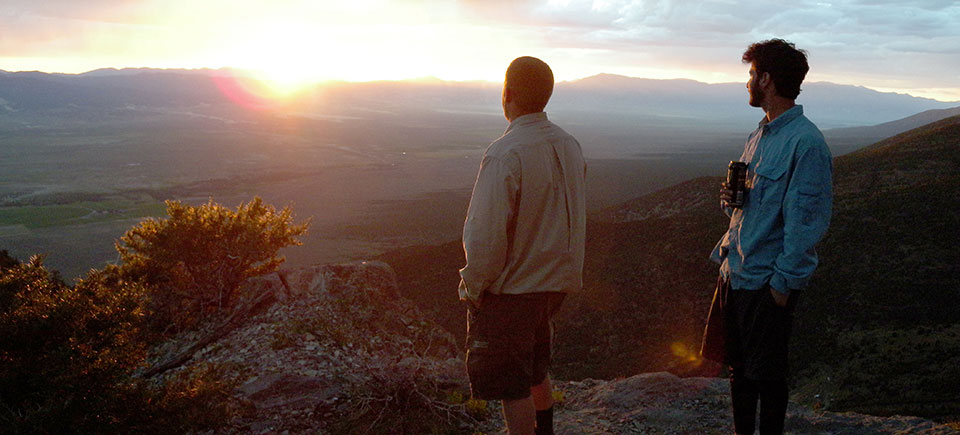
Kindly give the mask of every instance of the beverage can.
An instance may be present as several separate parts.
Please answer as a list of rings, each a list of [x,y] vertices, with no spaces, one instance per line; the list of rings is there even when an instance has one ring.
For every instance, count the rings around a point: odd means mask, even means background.
[[[735,208],[743,207],[746,191],[746,180],[747,164],[739,161],[730,161],[728,168],[727,178],[726,182],[728,189],[732,191],[732,200],[728,202],[728,205]]]

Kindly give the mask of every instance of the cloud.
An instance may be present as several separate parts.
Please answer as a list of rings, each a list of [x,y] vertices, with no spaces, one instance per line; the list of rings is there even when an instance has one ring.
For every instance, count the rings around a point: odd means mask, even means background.
[[[780,2],[665,0],[628,1],[624,0],[591,1],[587,0],[545,1],[523,2],[520,8],[500,11],[538,29],[529,35],[546,47],[565,51],[586,50],[591,61],[599,61],[604,55],[615,56],[621,64],[644,65],[659,63],[663,69],[711,68],[733,74],[739,69],[739,54],[750,42],[777,37],[788,39],[810,52],[814,75],[835,80],[862,80],[868,83],[921,87],[956,87],[960,80],[960,6],[952,1],[798,0],[786,6]],[[488,18],[497,16],[488,10]]]
[[[811,77],[858,84],[894,84],[917,88],[957,88],[960,81],[960,4],[946,0],[795,0],[788,3],[729,0],[365,0],[334,1],[296,0],[255,1],[227,0],[5,0],[0,5],[0,57],[35,56],[162,56],[173,59],[180,53],[192,54],[217,51],[217,45],[250,39],[248,33],[264,28],[264,23],[292,20],[302,26],[316,26],[342,33],[346,43],[361,38],[367,46],[392,35],[425,34],[417,42],[422,58],[447,59],[449,69],[487,71],[484,62],[519,51],[543,54],[582,74],[609,72],[665,77],[672,74],[690,77],[699,71],[717,80],[742,80],[741,52],[752,42],[779,36],[811,52]],[[451,47],[462,46],[465,53],[426,53],[433,38]]]
[[[42,1],[20,0],[5,0],[0,7],[0,17],[14,16],[22,19],[39,18],[50,20],[103,22],[107,23],[124,24],[135,23],[142,14],[147,3],[142,1],[132,0],[113,1],[109,0],[46,0]]]
[[[156,18],[153,4],[141,1],[79,0],[46,0],[42,1],[6,0],[0,6],[0,28],[4,29],[0,37],[0,56],[9,57],[17,56],[32,57],[75,56],[79,54],[95,55],[104,53],[127,54],[138,46],[142,49],[152,45],[158,51],[170,41],[180,42],[168,24]]]

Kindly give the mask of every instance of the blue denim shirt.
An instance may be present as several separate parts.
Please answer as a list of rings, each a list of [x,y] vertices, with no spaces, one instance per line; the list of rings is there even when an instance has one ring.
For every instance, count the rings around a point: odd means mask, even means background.
[[[720,273],[737,289],[762,289],[767,285],[784,294],[804,287],[818,265],[818,258],[814,247],[825,233],[830,223],[832,202],[832,158],[823,136],[817,127],[803,115],[802,106],[796,105],[768,123],[765,118],[749,137],[740,160],[747,163],[747,193],[743,207],[739,209],[724,208],[725,213],[731,217],[728,230],[713,250],[711,259],[720,264]]]

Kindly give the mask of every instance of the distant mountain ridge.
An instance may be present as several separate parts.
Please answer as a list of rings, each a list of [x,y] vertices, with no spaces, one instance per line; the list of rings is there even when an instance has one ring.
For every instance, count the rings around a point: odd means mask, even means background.
[[[247,75],[243,71],[230,69],[202,70],[135,68],[121,69],[105,68],[81,74],[50,74],[39,72],[5,72],[0,75],[0,97],[6,101],[10,111],[61,110],[72,105],[82,108],[111,108],[134,105],[189,107],[201,104],[225,104],[229,102],[211,78]],[[742,131],[742,123],[754,124],[759,118],[758,112],[746,104],[746,87],[739,83],[708,84],[686,79],[660,80],[602,74],[582,79],[558,83],[550,107],[552,112],[599,121],[613,115],[659,123],[673,120],[679,127],[694,121],[727,131]],[[499,85],[495,83],[422,80],[354,83],[342,82],[320,85],[307,91],[297,106],[361,107],[398,106],[428,110],[455,110],[467,108],[498,114]],[[808,115],[823,128],[879,124],[934,109],[945,109],[957,104],[899,94],[877,92],[863,87],[818,82],[805,84],[798,102],[806,106]]]
[[[872,126],[840,128],[830,130],[824,133],[831,137],[841,138],[852,137],[860,137],[875,136],[878,140],[896,135],[909,130],[913,129],[950,117],[960,115],[960,106],[946,109],[935,109],[929,110],[904,118]]]
[[[763,116],[746,104],[746,89],[744,83],[727,83],[709,84],[686,79],[646,79],[607,74],[602,74],[574,81],[559,84],[575,90],[575,94],[589,102],[592,98],[610,100],[615,108],[626,111],[647,109],[655,113],[666,110],[678,116],[694,112],[699,118],[732,121],[746,118],[754,124]],[[804,84],[797,102],[805,106],[805,114],[822,128],[832,128],[847,125],[870,125],[906,117],[925,110],[946,108],[960,104],[944,102],[902,94],[878,92],[861,86],[841,85],[828,82],[813,82]],[[558,93],[554,103],[564,104],[564,98]],[[646,100],[657,104],[644,105]]]

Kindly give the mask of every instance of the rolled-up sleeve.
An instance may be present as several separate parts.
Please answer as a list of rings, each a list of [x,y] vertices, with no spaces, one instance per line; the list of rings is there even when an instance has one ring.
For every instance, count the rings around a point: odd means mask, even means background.
[[[775,261],[774,274],[770,282],[771,287],[787,295],[792,290],[804,287],[816,268],[818,260],[814,247],[826,232],[830,222],[832,210],[832,160],[826,145],[812,138],[805,138],[798,148],[793,170],[783,202],[783,221],[784,227],[783,250]]]
[[[485,289],[500,276],[506,263],[509,237],[516,208],[516,199],[519,189],[519,175],[508,162],[496,157],[485,156],[481,164],[468,210],[463,232],[463,244],[467,264],[460,270],[461,280],[459,287],[459,295],[461,300],[479,301]]]

